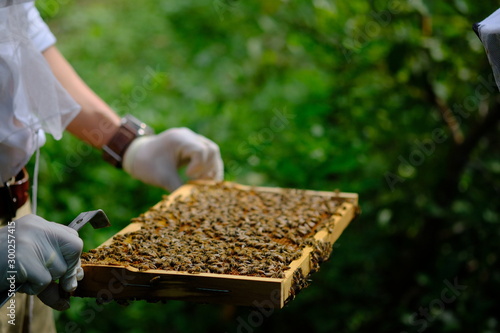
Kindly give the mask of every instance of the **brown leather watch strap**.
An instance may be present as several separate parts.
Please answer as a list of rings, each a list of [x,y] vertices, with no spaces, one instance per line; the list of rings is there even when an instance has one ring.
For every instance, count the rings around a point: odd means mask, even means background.
[[[134,139],[140,136],[153,134],[152,129],[144,123],[141,122],[132,116],[128,115],[122,119],[121,125],[117,131],[107,144],[103,148],[103,159],[117,168],[121,168],[124,154],[131,143]]]

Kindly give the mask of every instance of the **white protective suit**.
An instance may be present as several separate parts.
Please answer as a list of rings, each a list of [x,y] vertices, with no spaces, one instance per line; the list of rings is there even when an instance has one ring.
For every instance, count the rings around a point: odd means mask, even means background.
[[[60,139],[65,128],[78,113],[81,108],[62,87],[52,73],[41,52],[55,43],[55,38],[41,18],[33,2],[28,2],[21,0],[0,0],[0,184],[4,183],[17,174],[28,161],[37,148],[45,143],[45,133],[49,133],[56,139]]]

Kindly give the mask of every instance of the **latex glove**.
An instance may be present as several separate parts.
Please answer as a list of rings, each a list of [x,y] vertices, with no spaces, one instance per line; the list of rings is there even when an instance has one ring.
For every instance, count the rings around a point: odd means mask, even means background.
[[[80,257],[83,245],[83,241],[79,238],[76,231],[63,225],[48,221],[38,216],[30,214],[15,221],[15,232],[9,234],[8,227],[0,228],[0,290],[8,290],[9,286],[7,271],[17,270],[16,283],[23,284],[19,292],[36,295],[46,304],[58,310],[64,310],[69,308],[69,301],[60,297],[58,285],[50,282],[59,280],[60,286],[67,292],[73,292],[77,286],[77,281],[83,279],[83,271],[80,265]],[[15,239],[15,269],[9,266],[7,254],[9,249],[14,249],[8,246],[14,244],[13,239]]]
[[[204,179],[223,180],[223,164],[218,145],[206,138],[186,128],[172,128],[157,135],[140,137],[134,140],[125,153],[123,160],[123,169],[135,178],[149,184],[165,188],[170,192],[182,185],[177,169],[187,164],[186,175],[192,179]]]

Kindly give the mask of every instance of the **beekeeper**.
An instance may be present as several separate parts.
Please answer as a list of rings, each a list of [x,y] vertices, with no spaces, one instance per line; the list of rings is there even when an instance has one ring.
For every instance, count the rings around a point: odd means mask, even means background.
[[[69,301],[60,297],[58,287],[50,283],[56,280],[65,291],[72,292],[83,275],[79,260],[83,243],[75,231],[61,224],[50,222],[30,211],[28,192],[28,175],[24,167],[33,154],[44,144],[47,133],[59,140],[65,129],[84,141],[102,150],[104,159],[115,167],[122,168],[130,175],[146,183],[164,188],[171,191],[180,186],[181,182],[177,170],[180,166],[187,165],[186,174],[193,179],[223,179],[223,165],[218,147],[214,142],[185,128],[173,128],[156,135],[152,134],[147,126],[131,116],[122,119],[86,85],[54,45],[56,40],[41,18],[33,2],[22,0],[0,0],[0,223],[4,225],[0,229],[0,293],[9,293],[21,284],[20,290],[0,310],[0,332],[20,332],[29,329],[36,333],[55,332],[52,309],[63,310],[69,307]],[[31,177],[34,194],[30,200],[36,204],[37,166]]]

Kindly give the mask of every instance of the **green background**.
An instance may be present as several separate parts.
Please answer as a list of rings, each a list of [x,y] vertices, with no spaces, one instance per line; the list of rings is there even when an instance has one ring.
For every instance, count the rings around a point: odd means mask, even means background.
[[[121,115],[130,113],[151,125],[158,132],[171,127],[185,126],[219,143],[225,164],[225,179],[247,184],[359,193],[363,214],[349,226],[336,245],[331,258],[312,278],[312,284],[282,310],[266,313],[247,308],[177,302],[150,304],[140,301],[125,307],[114,303],[98,306],[91,299],[73,299],[71,310],[56,314],[59,332],[498,332],[499,269],[498,265],[500,181],[499,98],[484,49],[470,26],[498,8],[497,1],[355,0],[274,1],[188,0],[99,1],[43,0],[36,3],[58,39],[58,46],[86,82]],[[103,162],[99,153],[67,134],[59,143],[50,138],[41,153],[39,216],[66,224],[82,211],[104,208],[114,226],[106,230],[82,229],[86,249],[94,248],[162,198],[164,191],[141,184]]]

